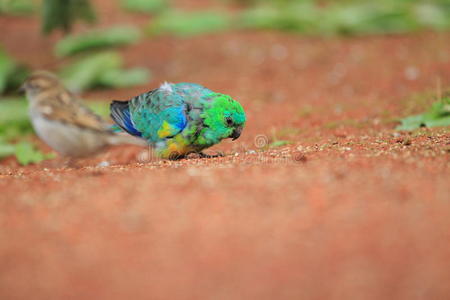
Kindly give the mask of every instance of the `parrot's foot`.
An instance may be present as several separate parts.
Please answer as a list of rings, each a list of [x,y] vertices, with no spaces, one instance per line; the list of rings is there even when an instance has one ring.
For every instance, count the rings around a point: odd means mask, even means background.
[[[215,154],[208,154],[201,152],[199,154],[201,158],[211,158],[224,157],[224,153],[220,152],[216,152]]]
[[[186,157],[186,158],[191,159],[205,158],[209,158],[224,157],[224,155],[222,152],[218,152],[214,154],[207,154],[203,152],[196,152],[192,153],[189,153]]]

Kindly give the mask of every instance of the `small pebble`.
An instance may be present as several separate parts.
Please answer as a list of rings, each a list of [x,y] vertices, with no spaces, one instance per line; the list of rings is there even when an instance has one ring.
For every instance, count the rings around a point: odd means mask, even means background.
[[[110,166],[110,163],[107,161],[103,161],[101,162],[96,166],[99,167],[106,167]]]
[[[148,162],[150,159],[150,152],[146,150],[141,152],[137,155],[137,158],[138,162],[145,163],[143,162]]]
[[[413,66],[408,66],[404,71],[405,78],[408,80],[413,81],[417,79],[419,77],[420,73],[419,69]]]

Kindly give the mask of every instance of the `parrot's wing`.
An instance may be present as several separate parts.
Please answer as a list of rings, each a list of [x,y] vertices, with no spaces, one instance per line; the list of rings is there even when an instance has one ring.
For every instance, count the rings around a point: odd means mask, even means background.
[[[111,105],[111,116],[116,123],[123,129],[129,133],[136,136],[142,137],[150,141],[155,142],[167,138],[171,138],[183,130],[187,124],[187,120],[185,112],[186,106],[181,96],[174,93],[167,93],[166,90],[157,89],[138,96],[126,102],[120,101],[113,101]]]

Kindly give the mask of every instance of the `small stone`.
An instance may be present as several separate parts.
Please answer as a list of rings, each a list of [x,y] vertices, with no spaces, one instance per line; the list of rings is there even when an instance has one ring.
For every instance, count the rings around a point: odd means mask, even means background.
[[[147,150],[140,152],[137,156],[137,158],[138,162],[144,163],[142,162],[148,162],[150,158],[150,154],[148,150]]]
[[[413,66],[409,66],[404,70],[404,74],[406,79],[411,81],[415,80],[419,77],[420,73],[419,69]]]
[[[294,152],[292,155],[293,160],[296,162],[305,163],[307,160],[307,156],[300,152]]]
[[[406,139],[402,138],[398,138],[397,140],[396,138],[396,143],[400,143],[400,144],[408,146],[411,145],[412,141],[411,143],[411,139],[407,138]]]
[[[101,168],[110,166],[110,163],[107,161],[103,161],[101,162],[96,166]]]
[[[271,56],[275,59],[280,61],[283,60],[288,56],[288,52],[286,47],[280,44],[276,44],[272,46],[271,52]]]
[[[197,168],[188,168],[187,170],[187,174],[190,176],[200,176],[201,174],[201,170]]]

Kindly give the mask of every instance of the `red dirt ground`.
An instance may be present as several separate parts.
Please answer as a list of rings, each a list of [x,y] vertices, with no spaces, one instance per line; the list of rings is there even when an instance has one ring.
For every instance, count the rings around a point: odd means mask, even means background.
[[[124,146],[111,149],[93,158],[79,161],[79,168],[67,168],[61,158],[22,168],[12,158],[0,163],[0,299],[450,299],[450,134],[448,129],[425,129],[412,133],[396,133],[394,117],[419,111],[425,107],[418,94],[435,94],[437,82],[443,87],[450,87],[450,35],[446,33],[423,33],[414,35],[341,39],[302,38],[291,34],[252,32],[235,32],[184,39],[163,38],[145,39],[139,44],[123,50],[128,66],[149,66],[155,78],[148,86],[116,91],[98,90],[85,97],[101,99],[125,99],[154,87],[164,80],[198,82],[214,90],[225,92],[242,102],[248,116],[248,125],[238,142],[226,141],[212,150],[226,151],[224,158],[169,161],[146,158],[142,149]],[[37,33],[37,20],[1,17],[0,42],[17,57],[37,68],[47,68],[58,63],[50,54],[56,35],[44,40]],[[122,14],[108,1],[103,1],[103,25],[124,20],[144,25],[147,17]],[[276,139],[288,140],[293,143],[275,149],[263,145]],[[98,167],[106,160],[111,166]]]

